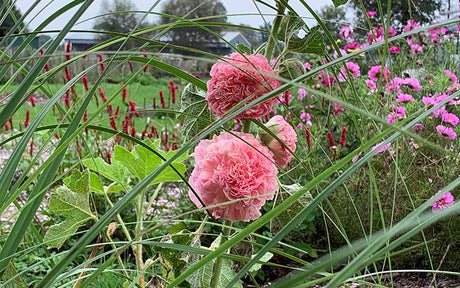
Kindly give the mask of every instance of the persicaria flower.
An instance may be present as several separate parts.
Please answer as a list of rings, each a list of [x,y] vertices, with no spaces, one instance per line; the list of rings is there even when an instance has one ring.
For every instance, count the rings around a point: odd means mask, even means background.
[[[29,98],[30,103],[32,107],[35,107],[36,105],[36,103],[34,95],[31,95]]]
[[[28,110],[26,110],[25,118],[24,123],[24,127],[28,127],[30,122],[30,111]]]
[[[86,75],[83,75],[82,79],[83,87],[84,85],[84,90],[87,91],[89,90],[88,81],[88,79]]]
[[[441,210],[449,207],[453,205],[454,203],[454,197],[450,192],[446,192],[436,201],[432,204],[432,210],[433,212],[437,212]],[[432,198],[442,193],[441,189],[437,194],[432,197]]]
[[[195,166],[189,181],[197,195],[206,206],[222,204],[220,206],[209,209],[210,213],[216,218],[222,218],[232,221],[248,221],[256,219],[261,216],[260,210],[267,200],[271,200],[278,189],[277,175],[278,171],[272,160],[272,152],[256,140],[252,134],[233,132],[234,135],[224,131],[219,136],[215,135],[212,140],[202,140],[195,149]],[[188,194],[195,205],[201,208],[202,204],[191,190]],[[233,200],[241,200],[230,204],[223,204]]]
[[[208,102],[210,110],[218,116],[222,116],[230,109],[242,101],[250,102],[279,87],[282,84],[274,78],[276,74],[269,64],[267,59],[262,54],[252,55],[242,55],[238,53],[233,53],[229,57],[225,57],[213,65],[210,72],[212,78],[207,83],[208,90],[205,97]],[[266,115],[272,110],[272,106],[277,103],[276,97],[274,97],[249,109],[236,116],[235,118],[256,118]]]
[[[122,101],[125,102],[126,102],[127,93],[128,93],[127,87],[123,87],[122,92]]]
[[[346,40],[347,39],[351,38],[353,35],[353,29],[351,25],[345,25],[343,26],[342,26],[339,32],[340,37],[341,37]]]
[[[261,129],[259,132],[259,136],[262,144],[270,149],[271,152],[273,152],[274,156],[273,158],[276,164],[283,168],[290,162],[293,156],[289,150],[294,152],[296,148],[297,137],[296,133],[291,125],[283,119],[283,117],[279,115],[276,115],[268,121],[265,125],[273,134],[277,136],[282,143],[281,143],[265,131]]]
[[[450,127],[447,127],[442,125],[438,125],[437,124],[436,129],[441,138],[447,138],[445,139],[455,140],[457,136],[457,135],[454,130]]]

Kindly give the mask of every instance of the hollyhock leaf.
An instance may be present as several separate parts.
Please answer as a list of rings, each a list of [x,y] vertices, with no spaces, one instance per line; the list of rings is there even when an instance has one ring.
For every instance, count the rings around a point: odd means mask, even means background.
[[[306,27],[305,24],[302,19],[292,12],[288,12],[290,13],[288,15],[284,15],[281,24],[278,35],[277,36],[280,41],[288,42],[291,38],[296,37],[299,32],[299,30]]]
[[[104,194],[104,187],[102,182],[100,178],[96,173],[92,172],[90,172],[90,183],[89,187],[91,192],[94,192],[100,194]]]
[[[72,175],[64,180],[64,182],[69,184],[70,187],[64,184],[52,192],[49,203],[49,210],[51,213],[60,215],[65,218],[65,220],[57,224],[52,225],[45,234],[44,240],[47,244],[49,248],[60,248],[68,238],[72,236],[78,229],[81,226],[90,220],[97,220],[97,218],[91,211],[89,201],[89,171],[83,171],[81,174],[79,171],[75,170]]]
[[[131,174],[139,180],[142,180],[156,169],[164,162],[160,157],[143,146],[137,145],[132,152],[129,151],[125,148],[118,145],[114,147],[114,152],[112,158],[114,161],[118,161],[127,168]],[[180,181],[181,179],[171,167],[168,167],[157,176],[151,183],[169,182]],[[186,171],[185,166],[176,159],[172,165],[182,174]],[[175,152],[172,151],[167,153],[157,150],[157,152],[167,158],[171,157]],[[150,141],[146,141],[147,145],[154,149],[155,144]],[[181,158],[185,160],[184,157]]]
[[[243,54],[244,53],[251,54],[251,49],[243,44],[241,43],[240,43],[236,45],[236,50],[241,53]]]
[[[129,172],[127,168],[123,164],[116,160],[112,158],[112,162],[113,163],[109,164],[103,159],[99,157],[97,158],[91,158],[83,159],[82,163],[86,167],[93,171],[98,173],[111,181],[116,182],[124,186],[128,183]]]
[[[308,53],[320,55],[324,54],[325,50],[325,45],[323,36],[319,30],[319,27],[313,27],[310,32],[302,38],[294,37],[290,38],[287,44],[287,49],[292,52],[299,53]]]
[[[267,252],[261,257],[259,261],[263,262],[267,262],[272,258],[274,254],[270,252]],[[256,264],[254,264],[249,271],[249,272],[253,273],[256,272],[262,268],[262,264],[258,263]]]
[[[305,207],[309,205],[312,202],[313,198],[310,193],[306,193],[294,203],[291,207],[272,219],[270,227],[272,233],[276,233],[279,231],[292,219]],[[290,185],[282,185],[282,189],[283,193],[279,193],[276,199],[276,204],[283,202],[283,200],[287,198],[293,194],[297,191],[302,188],[299,184],[294,184]],[[302,223],[305,224],[313,219],[314,213],[303,220],[305,221]]]
[[[347,0],[332,0],[333,3],[335,7],[340,7],[338,6],[344,5],[349,1]]]
[[[205,96],[206,92],[200,89],[196,86],[190,83],[185,86],[181,95],[181,106],[180,111],[189,115],[179,115],[178,118],[179,121],[183,121],[183,125],[181,131],[185,140],[186,141],[190,139],[195,135],[204,129],[207,125],[213,121],[213,116],[212,112],[208,109],[208,105]],[[195,117],[190,115],[195,115]]]

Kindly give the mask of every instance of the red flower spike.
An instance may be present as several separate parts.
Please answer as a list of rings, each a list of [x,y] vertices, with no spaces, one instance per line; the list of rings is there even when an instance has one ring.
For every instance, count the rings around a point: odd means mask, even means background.
[[[155,111],[156,107],[156,99],[154,96],[153,101],[153,108]]]
[[[88,115],[86,110],[83,117],[83,121],[86,122],[88,119]]]
[[[83,75],[82,80],[82,81],[84,88],[84,89],[86,93],[89,89],[88,83],[88,79],[86,75]]]
[[[171,149],[173,150],[177,150],[178,148],[178,144],[175,142],[174,142]]]
[[[58,132],[55,132],[54,135],[56,139],[60,139],[60,136]]]
[[[305,129],[305,135],[308,148],[311,148],[312,146],[311,136],[311,132],[309,127],[308,125]]]
[[[13,122],[13,118],[11,116],[8,121],[12,130],[14,130]]]
[[[144,140],[144,139],[147,134],[147,132],[145,128],[142,132],[141,137],[142,140]]]
[[[29,153],[31,157],[33,154],[34,147],[33,138],[30,142]]]
[[[126,102],[127,92],[128,92],[127,87],[123,87],[122,94],[122,101],[125,102]]]
[[[329,148],[334,149],[336,148],[335,142],[333,136],[333,134],[329,131],[328,130],[327,135]]]
[[[36,105],[36,103],[34,95],[31,95],[29,99],[30,102],[32,107],[35,107]]]
[[[347,127],[343,127],[342,130],[342,132],[340,138],[340,145],[343,147],[347,146],[346,145],[346,137]]]
[[[116,117],[119,115],[119,111],[120,107],[118,105],[117,108],[113,116]]]
[[[5,131],[9,131],[9,123],[5,123],[4,126]]]
[[[161,108],[165,108],[166,106],[165,100],[164,97],[163,92],[161,89],[159,92],[161,104]]]
[[[113,108],[112,104],[108,104],[107,107],[107,109],[110,117],[111,116],[113,115]]]
[[[117,131],[118,131],[118,129],[116,125],[115,119],[112,117],[110,119],[110,124],[113,129]]]
[[[26,129],[29,125],[30,121],[30,111],[28,110],[26,110],[25,118],[24,122],[24,126]]]
[[[136,137],[136,127],[135,129],[134,124],[131,128],[131,135],[132,137]]]

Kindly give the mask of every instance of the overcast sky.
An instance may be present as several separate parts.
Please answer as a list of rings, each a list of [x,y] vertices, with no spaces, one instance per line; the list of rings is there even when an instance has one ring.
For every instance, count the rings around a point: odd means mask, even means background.
[[[256,6],[252,0],[221,0],[227,10],[227,14],[236,14],[241,16],[228,16],[228,22],[238,24],[242,23],[251,26],[257,27],[265,23],[258,12],[257,7],[266,15],[266,20],[271,22],[273,18],[272,14],[274,13],[272,9],[259,3]],[[33,30],[42,22],[54,12],[72,1],[70,0],[42,0],[27,19],[29,29]],[[100,14],[103,0],[94,0],[94,2],[82,17],[79,24],[73,29],[91,30],[94,22],[91,18],[96,17]],[[76,10],[76,8],[54,20],[45,30],[50,30],[61,29]],[[311,18],[308,12],[298,0],[292,0],[288,2],[298,13],[304,17]],[[132,0],[137,9],[145,11],[149,10],[156,1],[140,0]],[[322,6],[333,3],[331,0],[306,0],[313,10],[319,10]],[[31,0],[16,0],[16,6],[24,13],[31,5],[35,1]],[[168,0],[161,0],[159,6],[154,8],[153,11],[157,12],[161,11],[161,5]],[[307,24],[313,24],[315,21],[306,19]],[[266,0],[267,3],[274,5],[274,0]],[[149,18],[149,22],[153,22],[157,18]],[[246,14],[251,13],[258,15],[248,15],[242,16],[241,14]]]

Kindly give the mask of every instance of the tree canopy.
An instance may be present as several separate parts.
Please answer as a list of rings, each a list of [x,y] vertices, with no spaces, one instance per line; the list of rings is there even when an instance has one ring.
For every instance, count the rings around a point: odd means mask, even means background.
[[[163,6],[162,13],[167,14],[161,16],[160,24],[166,24],[181,21],[176,18],[167,16],[168,15],[173,15],[186,19],[191,20],[198,18],[219,15],[224,15],[221,17],[200,20],[200,22],[218,22],[225,23],[227,19],[226,15],[226,10],[223,4],[218,0],[208,0],[204,1],[200,0],[170,0]],[[172,29],[165,35],[170,38],[169,43],[180,46],[203,50],[208,50],[207,44],[211,42],[216,41],[216,37],[207,31],[191,23],[189,25],[172,27]],[[221,27],[211,26],[207,28],[217,33],[221,32],[224,29]]]
[[[0,19],[5,19],[0,24],[0,37],[4,37],[15,24],[19,19],[22,15],[21,13],[12,2],[11,0],[6,1],[6,6],[5,1],[1,0],[0,1]],[[8,15],[6,17],[4,16],[7,12]],[[14,32],[19,32],[18,30]],[[13,17],[12,15],[14,15],[14,19]]]

